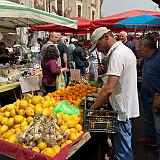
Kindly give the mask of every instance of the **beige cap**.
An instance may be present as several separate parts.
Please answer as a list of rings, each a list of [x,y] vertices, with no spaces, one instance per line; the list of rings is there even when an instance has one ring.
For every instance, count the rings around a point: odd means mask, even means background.
[[[103,33],[107,33],[111,30],[109,29],[108,29],[105,27],[100,27],[96,29],[95,30],[92,34],[91,37],[91,45],[92,45],[90,49],[90,53],[91,52],[94,50],[95,50],[98,40],[105,34]]]

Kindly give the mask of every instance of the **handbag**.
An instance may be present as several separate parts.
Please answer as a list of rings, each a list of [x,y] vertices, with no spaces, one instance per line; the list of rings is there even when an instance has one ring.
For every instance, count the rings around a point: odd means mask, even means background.
[[[158,113],[156,114],[160,114],[160,93],[156,93],[154,94],[153,105],[153,112]]]
[[[105,66],[101,63],[100,62],[99,56],[96,50],[96,52],[98,62],[98,75],[102,75],[102,74],[106,73],[107,70]]]

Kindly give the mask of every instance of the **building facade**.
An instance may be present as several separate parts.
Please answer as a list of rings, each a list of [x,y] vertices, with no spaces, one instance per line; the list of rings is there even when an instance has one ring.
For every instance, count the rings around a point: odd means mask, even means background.
[[[48,12],[53,12],[59,15],[67,17],[81,17],[93,20],[95,19],[99,19],[101,16],[101,5],[103,2],[103,0],[10,0],[10,1],[24,5],[35,8],[47,11]]]

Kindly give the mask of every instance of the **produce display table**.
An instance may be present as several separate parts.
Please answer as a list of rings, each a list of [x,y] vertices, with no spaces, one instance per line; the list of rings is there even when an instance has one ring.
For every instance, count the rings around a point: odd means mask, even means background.
[[[53,158],[44,155],[33,151],[22,147],[5,141],[0,140],[0,153],[7,156],[17,160],[65,160],[69,158],[83,145],[88,141],[91,137],[89,132],[87,132],[82,135],[76,140],[70,144],[69,144],[66,146]]]
[[[15,83],[3,85],[4,86],[0,86],[0,93],[2,93],[16,88],[21,85],[20,84],[19,82],[15,82]]]

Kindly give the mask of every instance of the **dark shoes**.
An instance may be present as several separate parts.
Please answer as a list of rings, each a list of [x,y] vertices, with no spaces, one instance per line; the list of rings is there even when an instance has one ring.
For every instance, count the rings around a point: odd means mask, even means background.
[[[145,145],[156,146],[156,143],[154,139],[149,137],[142,137],[144,138],[140,138],[137,142],[139,143],[137,144]]]

